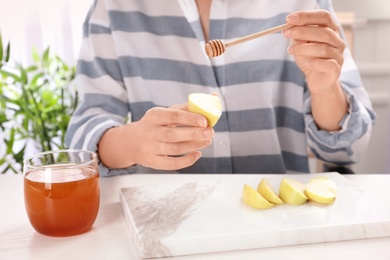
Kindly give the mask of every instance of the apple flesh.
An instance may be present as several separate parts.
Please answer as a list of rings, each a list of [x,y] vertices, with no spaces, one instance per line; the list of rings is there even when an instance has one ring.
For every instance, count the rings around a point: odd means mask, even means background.
[[[330,204],[334,202],[336,198],[337,188],[334,182],[333,182],[327,178],[314,178],[307,183],[305,193],[310,200],[320,203],[325,204]]]
[[[300,205],[306,203],[308,199],[306,195],[305,194],[306,185],[298,181],[288,178],[283,178],[280,185],[279,191],[279,195],[283,202],[287,204],[296,205]]]
[[[280,198],[276,193],[267,178],[263,178],[260,182],[257,188],[257,191],[267,200],[272,203],[279,204],[283,204],[283,202]]]
[[[250,186],[246,184],[244,184],[242,195],[242,199],[245,204],[253,208],[260,209],[265,209],[272,208],[274,205],[261,196],[255,189]]]
[[[220,98],[218,96],[209,94],[201,93],[193,93],[188,96],[188,108],[190,112],[197,113],[206,117],[209,127],[214,127],[217,122],[222,114],[222,107]]]

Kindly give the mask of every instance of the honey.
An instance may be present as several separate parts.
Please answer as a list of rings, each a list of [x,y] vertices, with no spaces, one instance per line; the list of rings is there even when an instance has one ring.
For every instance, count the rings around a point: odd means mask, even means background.
[[[90,230],[97,216],[100,202],[100,191],[99,176],[97,168],[92,166],[82,166],[78,167],[58,167],[35,170],[30,171],[25,174],[24,181],[25,204],[28,216],[34,229],[40,233],[51,236],[68,236],[80,234]]]

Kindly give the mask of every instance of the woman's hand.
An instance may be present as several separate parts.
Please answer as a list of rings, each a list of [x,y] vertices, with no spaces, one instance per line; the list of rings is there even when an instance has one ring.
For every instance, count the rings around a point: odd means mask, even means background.
[[[286,19],[288,23],[295,26],[283,31],[283,35],[287,38],[291,39],[291,44],[288,49],[289,53],[294,56],[296,63],[305,75],[311,96],[312,113],[316,123],[320,129],[331,131],[335,131],[340,129],[339,123],[348,111],[348,104],[344,94],[339,83],[339,79],[344,59],[345,44],[341,37],[338,25],[330,13],[324,10],[312,10],[308,11],[300,11],[288,15]]]
[[[321,94],[332,89],[338,81],[344,60],[343,52],[345,48],[345,44],[340,35],[339,27],[330,13],[324,10],[316,10],[312,11],[302,11],[290,14],[286,17],[287,22],[295,26],[283,32],[284,36],[292,40],[292,43],[288,49],[289,53],[294,56],[296,63],[305,75],[312,94]]]
[[[202,156],[199,150],[211,144],[214,134],[214,130],[207,126],[207,121],[203,116],[193,113],[187,111],[187,104],[173,106],[170,108],[155,107],[146,112],[142,119],[124,126],[110,129],[103,136],[99,145],[99,155],[103,163],[107,166],[113,168],[121,168],[136,164],[160,170],[175,170],[187,167],[193,164]]]

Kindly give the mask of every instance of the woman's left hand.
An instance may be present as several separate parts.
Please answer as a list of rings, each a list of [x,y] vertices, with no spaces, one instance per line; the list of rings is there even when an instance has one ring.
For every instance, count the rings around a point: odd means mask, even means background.
[[[324,10],[312,10],[308,11],[301,11],[289,14],[286,19],[288,23],[295,26],[283,31],[284,36],[292,40],[290,47],[288,48],[288,52],[293,55],[297,64],[304,74],[308,83],[310,91],[312,95],[320,95],[334,91],[334,86],[339,86],[338,82],[344,60],[343,53],[345,48],[345,44],[343,40],[340,36],[340,31],[338,25],[330,13]]]

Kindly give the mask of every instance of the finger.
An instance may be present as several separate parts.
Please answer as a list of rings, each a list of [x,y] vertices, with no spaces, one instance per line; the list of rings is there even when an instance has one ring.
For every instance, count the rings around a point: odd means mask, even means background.
[[[345,48],[345,44],[339,34],[328,27],[324,27],[302,26],[296,26],[283,31],[283,35],[287,38],[301,41],[325,43],[342,50]]]
[[[308,41],[299,40],[293,39],[291,41],[291,45],[289,46],[296,45],[306,43],[308,43]]]
[[[339,27],[332,15],[332,14],[325,10],[308,10],[304,11],[300,11],[289,14],[286,18],[286,21],[291,24],[296,25],[317,25],[325,27],[328,27],[335,31],[339,32]]]
[[[179,156],[195,151],[202,149],[208,146],[212,143],[212,139],[210,138],[206,138],[204,139],[195,140],[177,143],[167,143],[161,142],[157,149],[156,154],[163,155],[175,156]]]
[[[306,64],[309,66],[314,70],[325,73],[328,75],[334,74],[335,75],[339,75],[341,68],[341,67],[337,61],[333,59],[314,59],[310,61],[307,62],[310,64]]]
[[[214,136],[214,129],[210,127],[205,128],[197,127],[161,127],[156,133],[155,140],[161,142],[173,143],[178,142],[208,138],[213,138]]]
[[[158,170],[176,170],[188,167],[194,164],[202,155],[200,151],[196,151],[194,152],[188,153],[180,157],[160,156],[155,157],[153,161],[153,165],[145,165],[143,166],[150,167],[151,167]]]
[[[180,104],[174,105],[169,108],[173,109],[176,109],[186,111],[188,111],[188,103],[184,103]]]
[[[339,65],[342,65],[344,61],[344,57],[342,53],[337,49],[331,46],[326,44],[312,43],[303,43],[299,44],[295,44],[291,45],[288,49],[288,52],[292,55],[301,56],[309,58],[313,58],[332,59],[336,60]]]
[[[207,127],[207,119],[199,114],[187,112],[182,110],[169,108],[156,107],[151,109],[146,112],[145,117],[159,125],[171,126],[178,125],[194,126],[203,127]]]

